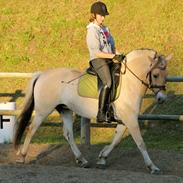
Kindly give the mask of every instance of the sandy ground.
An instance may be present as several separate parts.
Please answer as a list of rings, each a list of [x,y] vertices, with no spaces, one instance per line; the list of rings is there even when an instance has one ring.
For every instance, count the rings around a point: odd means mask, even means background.
[[[149,183],[153,182],[160,183],[183,183],[183,154],[170,151],[149,151],[151,157],[154,162],[162,171],[160,175],[150,175],[145,167],[141,156],[137,149],[131,150],[122,150],[122,147],[116,148],[108,159],[108,166],[105,170],[97,169],[95,164],[99,151],[102,149],[103,145],[93,145],[89,147],[83,146],[79,146],[80,149],[85,157],[89,160],[91,167],[87,169],[77,167],[74,160],[74,157],[68,145],[48,145],[44,144],[38,145],[31,145],[29,151],[25,164],[20,165],[15,163],[16,155],[12,145],[6,145],[0,145],[0,183],[5,182],[15,183],[26,182],[24,183],[33,182],[35,183],[40,182],[48,183],[52,182],[67,183],[94,183],[98,182],[105,183],[113,182],[116,183],[120,182],[131,183]]]

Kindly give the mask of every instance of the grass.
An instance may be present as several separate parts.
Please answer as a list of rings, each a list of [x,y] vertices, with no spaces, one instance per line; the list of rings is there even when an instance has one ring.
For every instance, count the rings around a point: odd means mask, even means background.
[[[94,0],[59,0],[45,1],[39,0],[35,1],[31,0],[24,1],[20,0],[0,0],[0,7],[0,72],[34,72],[39,70],[43,71],[51,68],[64,67],[74,67],[80,69],[85,69],[88,65],[88,52],[85,41],[86,31],[86,26],[88,23],[90,6]],[[122,52],[127,53],[137,48],[152,48],[166,55],[170,53],[174,53],[174,58],[169,64],[169,75],[183,75],[183,66],[182,62],[183,58],[183,23],[182,19],[183,15],[183,2],[180,0],[165,0],[143,0],[139,1],[133,0],[105,0],[111,16],[106,17],[106,23],[109,27],[116,41],[117,48]],[[178,131],[172,127],[171,133],[175,135],[166,135],[170,131],[169,127],[166,128],[167,124],[158,128],[147,129],[143,126],[144,136],[148,145],[153,148],[174,148],[178,150],[182,148],[181,141],[181,123],[174,123],[174,125],[180,125]],[[1,93],[1,102],[10,101],[16,101],[18,109],[23,101],[23,97],[20,97],[20,92],[24,94],[28,79],[1,79],[0,83]],[[164,105],[156,109],[154,113],[182,114],[182,84],[170,83],[168,86],[168,90],[178,95]],[[57,143],[61,142],[65,143],[61,134],[62,129],[54,127],[49,128],[41,127],[33,140],[34,143]],[[106,143],[111,141],[114,130],[104,129],[92,129],[92,143]],[[124,148],[135,147],[133,142],[129,136],[122,144]],[[76,131],[76,141],[79,142],[79,137]],[[144,112],[150,110],[142,107]],[[167,129],[163,137],[164,132],[163,128]],[[143,106],[147,106],[145,101]]]
[[[157,124],[156,126],[154,123],[152,127],[151,125],[151,121],[148,126],[141,125],[141,132],[144,140],[148,149],[161,150],[169,150],[183,152],[182,135],[183,126],[182,122],[169,121],[158,123]],[[62,144],[67,144],[67,142],[64,138],[63,136],[63,132],[61,127],[55,127],[50,125],[49,127],[40,127],[33,138],[33,143],[41,143]],[[91,128],[91,144],[108,144],[112,142],[112,138],[114,134],[115,130],[116,129],[96,128]],[[130,149],[134,149],[137,148],[135,143],[132,138],[132,137],[127,134],[120,143],[119,147],[126,150]],[[75,140],[77,144],[80,144],[80,132],[75,130],[74,132]]]
[[[0,41],[1,45],[0,54],[0,63],[3,71],[19,71],[23,68],[27,72],[32,72],[38,70],[46,70],[55,67],[76,67],[83,70],[88,64],[88,52],[85,41],[86,31],[86,26],[88,22],[90,4],[94,1],[89,0],[65,1],[60,1],[56,0],[45,2],[40,0],[36,1],[30,0],[24,2],[16,0],[11,0],[7,2],[6,0],[1,0],[0,5],[1,22],[0,25]],[[109,8],[110,16],[106,18],[106,23],[110,28],[115,38],[117,47],[122,52],[126,53],[134,49],[144,47],[153,48],[164,54],[174,53],[174,59],[176,63],[170,63],[171,74],[182,74],[182,69],[181,62],[183,53],[182,44],[182,39],[183,33],[182,28],[183,24],[181,20],[183,7],[181,0],[172,1],[156,0],[152,2],[149,0],[138,1],[132,0],[128,1],[122,0],[118,0],[114,2],[110,0],[105,1]],[[178,64],[180,67],[173,67]]]
[[[160,150],[172,150],[176,151],[183,152],[182,136],[183,124],[179,122],[175,122],[167,121],[166,122],[162,122],[152,127],[151,126],[145,127],[141,127],[144,141],[145,141],[147,148],[151,149]],[[136,146],[131,136],[129,136],[122,142],[120,147],[126,149],[132,149],[136,148]]]

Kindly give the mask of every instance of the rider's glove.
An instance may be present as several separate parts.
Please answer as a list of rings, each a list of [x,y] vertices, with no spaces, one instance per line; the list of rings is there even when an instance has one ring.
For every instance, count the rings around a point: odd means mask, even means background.
[[[113,59],[118,61],[121,62],[123,61],[126,56],[123,54],[116,54],[113,58]]]

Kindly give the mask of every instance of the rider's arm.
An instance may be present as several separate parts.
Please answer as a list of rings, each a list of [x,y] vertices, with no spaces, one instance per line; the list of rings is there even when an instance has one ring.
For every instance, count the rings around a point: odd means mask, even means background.
[[[107,53],[100,51],[95,54],[97,58],[105,58],[112,59],[115,55],[116,54]]]
[[[100,33],[95,27],[90,27],[87,31],[87,40],[86,38],[88,49],[89,47],[90,56],[91,54],[92,59],[95,58],[103,58],[112,59],[115,55],[117,53],[115,49],[115,53],[108,53],[101,51]]]

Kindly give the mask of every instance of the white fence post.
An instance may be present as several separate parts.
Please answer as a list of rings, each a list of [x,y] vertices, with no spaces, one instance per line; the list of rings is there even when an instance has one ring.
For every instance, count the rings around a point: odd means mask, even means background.
[[[0,143],[12,143],[14,134],[14,127],[16,118],[15,116],[3,115],[1,113],[0,118]],[[8,102],[6,103],[0,103],[0,108],[2,111],[5,110],[12,111],[10,110],[15,110],[16,106],[16,103],[14,102]]]

